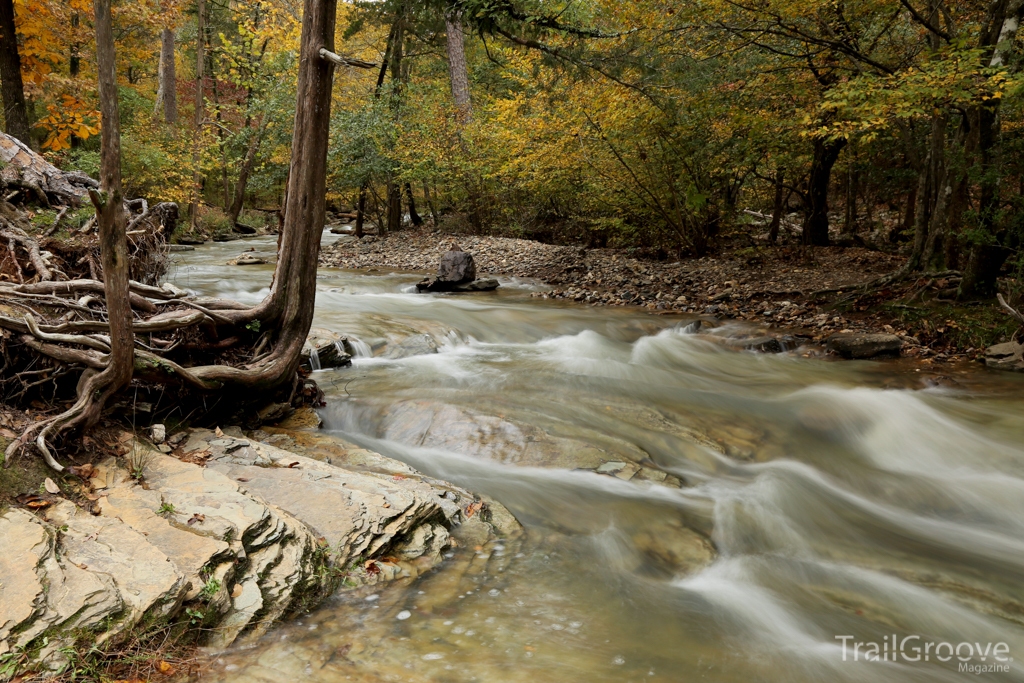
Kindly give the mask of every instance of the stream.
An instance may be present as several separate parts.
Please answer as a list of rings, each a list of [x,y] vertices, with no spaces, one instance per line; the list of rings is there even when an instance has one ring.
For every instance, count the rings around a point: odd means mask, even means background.
[[[743,328],[726,324],[707,334],[690,334],[691,318],[559,303],[531,297],[540,284],[506,278],[496,293],[426,296],[408,291],[423,273],[320,270],[314,324],[359,340],[353,366],[313,373],[329,402],[320,412],[326,431],[501,502],[526,528],[519,538],[454,549],[442,567],[404,585],[339,593],[314,612],[274,629],[256,645],[218,655],[204,678],[227,683],[311,681],[541,683],[720,681],[964,681],[972,675],[964,666],[1000,665],[984,679],[1024,681],[1024,461],[1023,378],[972,367],[929,366],[907,360],[874,362],[737,351],[720,342]],[[205,245],[173,255],[172,282],[201,294],[257,303],[268,292],[273,266],[226,266],[245,248],[273,257],[275,237]],[[439,351],[388,359],[393,350],[417,335],[428,335]],[[904,644],[902,657],[892,656],[893,642]]]

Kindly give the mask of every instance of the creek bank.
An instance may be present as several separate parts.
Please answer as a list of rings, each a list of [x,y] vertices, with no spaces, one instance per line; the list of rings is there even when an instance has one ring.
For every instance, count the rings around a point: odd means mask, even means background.
[[[280,619],[316,606],[340,586],[350,588],[416,576],[438,565],[460,526],[477,527],[472,534],[494,538],[493,518],[508,533],[517,533],[518,523],[499,506],[453,485],[423,477],[405,465],[354,447],[353,461],[374,465],[358,471],[296,453],[245,436],[239,428],[171,435],[172,454],[166,454],[124,432],[125,456],[88,468],[80,481],[64,476],[58,493],[32,499],[41,503],[10,507],[0,515],[0,534],[8,551],[0,555],[0,654],[17,663],[14,673],[30,670],[58,672],[69,663],[77,647],[114,643],[132,633],[170,626],[215,649],[255,640]],[[349,445],[337,442],[332,452],[336,460],[345,463]]]
[[[991,307],[901,301],[921,298],[921,291],[949,287],[948,278],[924,283],[915,280],[843,302],[843,293],[819,294],[823,290],[849,290],[897,270],[904,263],[901,256],[857,247],[773,248],[741,249],[731,253],[672,262],[635,258],[626,250],[558,246],[514,238],[458,235],[459,245],[474,256],[479,273],[538,279],[552,289],[532,294],[537,297],[597,305],[642,307],[654,314],[688,313],[762,324],[776,333],[785,329],[822,345],[835,333],[892,334],[903,341],[902,355],[932,363],[983,359],[983,349],[1013,332],[1002,313]],[[319,259],[322,266],[356,269],[390,268],[417,271],[432,270],[451,244],[451,237],[427,228],[342,241],[324,248]]]

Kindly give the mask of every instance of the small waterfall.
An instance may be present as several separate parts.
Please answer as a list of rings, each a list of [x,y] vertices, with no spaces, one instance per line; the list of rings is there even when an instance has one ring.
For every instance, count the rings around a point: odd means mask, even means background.
[[[371,346],[367,343],[359,339],[352,337],[348,337],[348,345],[354,358],[369,358],[373,356],[373,352]]]
[[[321,369],[321,365],[320,361],[316,347],[311,345],[310,350],[310,367],[312,371],[317,371]]]

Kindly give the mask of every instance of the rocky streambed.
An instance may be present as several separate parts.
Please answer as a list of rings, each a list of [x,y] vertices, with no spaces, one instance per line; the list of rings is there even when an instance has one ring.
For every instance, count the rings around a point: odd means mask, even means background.
[[[483,501],[460,487],[421,475],[407,465],[342,442],[332,441],[332,449],[305,449],[313,458],[246,437],[238,429],[198,430],[171,437],[177,444],[168,455],[126,432],[127,455],[86,469],[75,503],[62,492],[33,497],[26,506],[9,508],[0,514],[0,649],[5,677],[24,671],[60,673],[85,650],[169,625],[193,633],[197,642],[215,649],[256,640],[281,619],[313,609],[337,589],[386,583],[400,577],[414,577],[436,566],[461,532],[488,539],[517,533],[517,522],[496,503]],[[296,444],[294,436],[261,434],[268,440]]]

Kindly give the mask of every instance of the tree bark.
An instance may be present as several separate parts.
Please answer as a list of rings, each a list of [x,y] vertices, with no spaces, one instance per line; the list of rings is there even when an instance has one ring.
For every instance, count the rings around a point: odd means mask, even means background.
[[[405,23],[405,8],[404,3],[399,9],[399,14],[396,19],[392,45],[390,67],[391,71],[392,93],[392,108],[397,118],[403,93],[403,66]],[[402,207],[402,187],[393,170],[389,175],[387,186],[387,213],[386,224],[382,231],[378,226],[378,234],[384,234],[401,229],[403,220]]]
[[[807,192],[808,206],[803,233],[803,241],[805,245],[826,246],[830,243],[829,234],[828,201],[832,170],[841,152],[848,142],[844,139],[825,140],[817,138],[814,141],[814,152]]]
[[[205,49],[205,0],[197,0],[197,32],[196,51],[197,55],[195,109],[194,115],[193,168],[193,177],[192,200],[190,204],[190,223],[193,230],[198,228],[198,211],[202,186],[202,175],[199,167],[200,155],[200,147],[202,136],[202,126],[204,118],[204,91]]]
[[[461,20],[462,13],[458,10],[448,14],[445,19],[447,41],[447,54],[452,94],[456,109],[458,119],[460,124],[466,124],[472,117],[472,110],[463,32]]]
[[[773,246],[777,244],[779,231],[784,210],[784,169],[777,169],[775,180],[775,194],[774,198],[772,219],[770,224],[768,237],[769,243]]]
[[[243,207],[247,183],[253,167],[267,127],[261,123],[252,133],[246,153],[239,170],[239,175],[235,185],[233,198],[228,212],[232,227],[236,223]]]
[[[424,199],[427,204],[431,214],[435,228],[440,226],[440,219],[431,195],[429,185],[427,181],[423,181],[423,185]]]
[[[0,77],[4,110],[5,132],[17,138],[26,144],[31,146],[30,133],[21,70],[21,63],[16,34],[13,0],[0,0]]]
[[[411,184],[407,182],[405,185],[405,191],[408,203],[410,217],[411,223],[415,226],[419,226],[423,224],[423,220],[417,211],[415,201]]]
[[[156,98],[154,116],[162,111],[165,123],[172,124],[176,123],[178,115],[177,110],[175,52],[175,34],[170,28],[163,28],[161,35],[161,47],[158,76],[158,90]]]
[[[364,222],[366,205],[367,193],[366,185],[364,184],[359,191],[357,205],[357,212],[354,230],[354,234],[358,239],[364,236]]]

